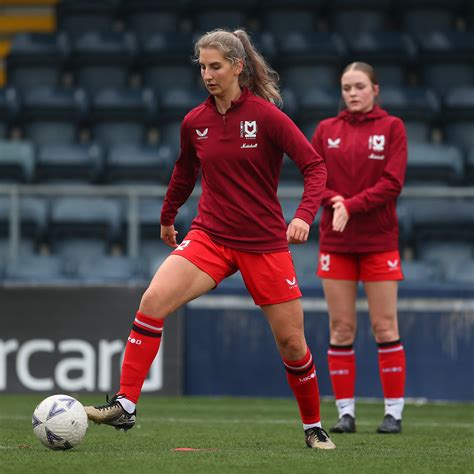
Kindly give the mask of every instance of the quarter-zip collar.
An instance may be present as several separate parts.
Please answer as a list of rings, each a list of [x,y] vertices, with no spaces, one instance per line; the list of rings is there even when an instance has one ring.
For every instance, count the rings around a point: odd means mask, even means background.
[[[350,112],[346,109],[342,111],[338,114],[338,117],[348,122],[353,124],[358,123],[362,123],[367,121],[376,119],[388,116],[387,112],[375,104],[371,111],[363,113],[364,112]]]
[[[246,87],[244,87],[238,99],[231,101],[231,105],[230,107],[226,112],[226,113],[235,108],[241,105],[245,100],[251,94],[250,90]],[[209,95],[209,96],[205,102],[206,107],[209,107],[213,109],[222,115],[226,115],[225,114],[221,114],[218,110],[216,105],[214,96],[213,95]]]

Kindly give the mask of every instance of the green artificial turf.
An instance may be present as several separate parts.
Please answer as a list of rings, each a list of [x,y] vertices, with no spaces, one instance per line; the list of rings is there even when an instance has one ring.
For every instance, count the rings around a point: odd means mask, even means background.
[[[470,404],[441,404],[407,405],[405,409],[402,435],[379,435],[375,431],[383,416],[382,403],[357,403],[357,434],[331,435],[338,448],[333,451],[313,450],[306,448],[295,402],[290,399],[216,398],[169,398],[144,396],[140,402],[136,427],[125,434],[107,426],[90,425],[86,437],[80,445],[69,451],[53,451],[46,448],[35,438],[31,426],[31,414],[44,395],[0,395],[0,473],[126,473],[136,474],[155,473],[283,473],[288,474],[311,473],[433,473],[441,472],[474,473],[474,406]],[[337,417],[333,403],[323,401],[322,408],[323,425],[327,430]],[[103,402],[98,397],[77,396],[83,404]],[[195,448],[199,451],[175,451],[176,448]]]

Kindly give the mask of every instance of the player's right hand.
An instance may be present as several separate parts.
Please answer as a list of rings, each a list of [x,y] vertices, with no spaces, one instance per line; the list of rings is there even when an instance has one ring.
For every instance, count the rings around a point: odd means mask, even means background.
[[[161,238],[164,243],[173,248],[179,247],[178,246],[176,239],[178,232],[175,230],[174,225],[168,226],[161,225]]]

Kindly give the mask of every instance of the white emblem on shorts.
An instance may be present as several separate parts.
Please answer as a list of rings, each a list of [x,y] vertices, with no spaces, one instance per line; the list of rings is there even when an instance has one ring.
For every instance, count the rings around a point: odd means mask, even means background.
[[[175,249],[177,250],[183,250],[190,244],[191,240],[183,240],[180,245]]]
[[[387,263],[390,270],[396,270],[398,267],[398,259],[392,261],[391,260],[387,260]]]
[[[328,254],[321,254],[320,256],[320,260],[321,268],[320,266],[321,271],[329,271],[330,259],[330,255]]]
[[[287,284],[289,285],[289,289],[292,289],[297,288],[296,276],[294,276],[293,279],[286,279]]]

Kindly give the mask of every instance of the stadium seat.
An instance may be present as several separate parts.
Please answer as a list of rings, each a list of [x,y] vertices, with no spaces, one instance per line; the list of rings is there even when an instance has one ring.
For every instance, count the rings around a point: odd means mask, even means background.
[[[91,102],[91,112],[89,117],[93,136],[100,144],[111,145],[119,143],[140,143],[145,141],[147,128],[154,121],[157,105],[155,94],[149,89],[115,89],[111,88],[102,90],[93,95]]]
[[[19,201],[20,238],[27,238],[37,242],[43,241],[47,229],[48,221],[48,207],[44,199],[36,197],[22,197]],[[11,207],[10,198],[2,195],[0,198],[0,237],[5,238],[9,237],[9,231]]]
[[[22,91],[26,91],[34,88],[43,87],[59,87],[62,81],[62,77],[69,50],[68,40],[65,34],[57,34],[23,33],[13,37],[10,51],[6,59],[7,73],[8,84]]]
[[[465,172],[466,184],[470,185],[474,185],[474,146],[472,146],[469,150],[467,154],[465,166],[466,166]]]
[[[93,256],[95,257],[81,259],[77,265],[76,275],[79,281],[90,284],[95,283],[120,283],[124,284],[133,280],[143,280],[142,272],[139,261],[128,257],[110,256]]]
[[[59,197],[54,199],[51,203],[50,217],[48,229],[48,238],[52,248],[59,239],[75,239],[82,238],[103,239],[109,246],[120,241],[120,235],[122,215],[122,206],[118,200],[108,198],[80,197]]]
[[[0,183],[11,182],[18,182],[27,183],[33,181],[35,173],[35,158],[34,149],[32,143],[27,141],[4,141],[0,140]]]
[[[455,12],[456,4],[460,5],[460,1],[455,0],[452,2],[424,2],[419,2],[411,0],[407,2],[402,0],[401,2],[395,2],[396,7],[401,11],[401,29],[410,32],[429,32],[443,30],[449,30],[454,29],[456,16]]]
[[[428,241],[421,246],[420,246],[417,253],[417,257],[423,261],[435,263],[441,268],[446,270],[448,268],[453,264],[470,260],[474,257],[474,246],[473,242],[463,241]]]
[[[474,120],[474,82],[473,84],[466,86],[455,87],[448,90],[444,98],[443,103],[444,110],[443,117],[448,123],[451,120]]]
[[[182,18],[181,11],[187,11],[187,4],[186,0],[135,0],[122,2],[122,15],[126,20],[126,25],[140,35],[147,36],[157,32],[172,33],[181,30]]]
[[[92,0],[61,0],[57,5],[56,12],[59,29],[67,31],[68,33],[79,34],[89,30],[98,31],[111,31],[115,28],[120,0],[104,0],[100,1]]]
[[[337,1],[331,1],[328,6],[329,10],[328,15],[330,30],[333,31],[343,32],[347,34],[355,33],[365,31],[383,31],[389,24],[389,20],[387,12],[387,0],[381,0],[381,1],[366,8],[361,4],[364,2],[346,2],[353,4],[346,7],[341,7]]]
[[[41,283],[56,284],[67,281],[68,277],[68,270],[65,262],[58,257],[50,256],[29,256],[20,258],[16,261],[7,263],[4,274],[4,279],[10,282],[35,283]]]
[[[149,239],[141,241],[141,250],[140,254],[143,262],[143,268],[148,271],[148,277],[152,278],[158,269],[164,261],[170,254],[173,249],[165,244],[158,237],[155,239]]]
[[[195,31],[199,33],[204,33],[212,30],[216,28],[225,28],[230,30],[234,30],[242,28],[250,29],[245,13],[240,8],[232,9],[215,7],[215,9],[202,9],[194,10],[194,15],[193,20]]]
[[[101,147],[96,144],[81,144],[77,143],[61,144],[52,143],[52,144],[43,145],[38,148],[36,164],[36,177],[37,181],[42,183],[63,182],[92,183],[97,182],[101,174],[104,162],[103,151]]]
[[[434,88],[441,93],[445,93],[449,88],[474,84],[474,66],[472,63],[472,58],[474,54],[474,32],[457,32],[436,31],[428,33],[415,35],[419,50],[420,75],[424,85]]]
[[[180,64],[164,64],[160,62],[154,64],[150,62],[143,66],[142,72],[144,84],[162,94],[164,94],[171,89],[176,87],[185,88],[193,88],[198,83],[199,73],[197,66],[193,68],[190,58],[188,61]]]
[[[17,257],[21,257],[20,258],[33,256],[35,253],[35,249],[36,245],[33,239],[28,239],[24,238],[19,241],[18,246],[18,253]],[[11,260],[10,255],[10,240],[7,238],[0,238],[0,275],[3,271],[3,269],[8,261]]]
[[[148,65],[181,64],[189,64],[190,58],[194,55],[193,44],[194,36],[190,33],[184,32],[168,32],[160,30],[143,37],[140,42],[140,53],[137,59],[140,69]]]
[[[291,8],[280,6],[276,6],[272,4],[266,6],[262,5],[262,11],[260,17],[262,21],[262,29],[277,35],[284,35],[288,33],[298,32],[308,34],[317,31],[318,27],[318,17],[320,14],[315,6],[311,7],[309,5],[300,7],[295,6]]]
[[[431,141],[431,128],[430,123],[424,120],[404,120],[407,136],[408,142],[427,142]],[[390,112],[392,110],[388,109]]]
[[[176,155],[175,151],[166,145],[158,146],[150,146],[132,143],[111,146],[107,155],[104,180],[109,183],[132,183],[167,184],[171,175]]]
[[[71,39],[71,58],[70,65],[77,84],[91,91],[96,92],[103,88],[112,87],[118,88],[128,86],[133,62],[137,53],[137,44],[136,37],[131,33],[102,32],[88,31]]]
[[[298,97],[299,103],[299,121],[313,121],[313,132],[317,121],[331,117],[338,114],[341,97],[340,89],[336,87],[331,88],[315,87],[314,88],[302,89],[302,91]]]
[[[381,87],[380,98],[381,105],[391,114],[406,120],[417,121],[415,120],[428,121],[432,121],[437,118],[440,112],[440,101],[436,93],[432,90],[426,88],[416,87],[405,87],[390,86],[386,87]]]
[[[72,262],[78,262],[87,258],[93,258],[105,256],[109,251],[107,244],[103,239],[96,239],[92,238],[88,239],[79,239],[72,238],[68,239],[57,239],[51,249],[52,254],[68,260]]]
[[[446,275],[446,279],[453,282],[460,283],[464,283],[468,284],[471,288],[474,283],[474,260],[472,257],[471,259],[457,262],[455,265],[451,265],[447,270]]]
[[[430,183],[433,184],[461,184],[464,177],[463,174],[464,169],[463,160],[463,156],[461,150],[455,146],[412,142],[408,142],[408,158],[406,180],[412,184]]]
[[[411,36],[403,32],[389,31],[367,31],[363,30],[355,34],[347,34],[345,39],[349,49],[349,55],[355,58],[359,61],[364,61],[373,64],[399,64],[408,65],[415,59],[416,51],[416,46]]]
[[[472,203],[468,200],[457,199],[425,198],[413,198],[409,199],[401,197],[401,201],[409,209],[411,225],[411,234],[413,241],[413,245],[417,252],[429,241],[438,241],[442,240],[449,241],[470,241],[474,240],[474,214],[472,211]]]
[[[159,103],[160,103],[160,121],[165,122],[171,120],[182,120],[189,111],[200,104],[205,101],[208,95],[204,88],[180,88],[176,87],[162,92]]]
[[[180,135],[181,121],[173,121],[169,122],[166,122],[160,125],[160,143],[166,145],[176,150],[180,150]]]
[[[339,69],[337,66],[329,64],[306,64],[304,65],[294,65],[282,67],[280,70],[280,74],[282,87],[288,87],[299,93],[299,91],[307,91],[313,88],[339,88]]]
[[[462,148],[466,151],[470,148],[474,146],[474,120],[466,121],[456,121],[452,120],[446,123],[444,128],[445,134],[445,140],[451,144],[458,146]]]
[[[409,284],[416,282],[426,283],[440,281],[441,279],[441,272],[440,268],[433,263],[424,261],[414,260],[416,261],[402,261],[402,269],[404,280],[400,285]]]
[[[46,88],[31,89],[23,95],[22,114],[22,121],[26,137],[32,140],[36,145],[40,145],[52,143],[72,143],[76,138],[78,127],[85,115],[87,108],[87,103],[86,96],[83,90],[79,89],[68,89]]]
[[[339,69],[346,54],[346,45],[341,36],[336,33],[322,32],[308,32],[299,30],[285,33],[281,32],[275,33],[276,43],[279,54],[275,59],[280,67],[291,65],[306,65],[319,64],[332,65]]]
[[[0,88],[0,139],[5,138],[8,136],[9,129],[10,125],[14,123],[17,118],[19,109],[19,100],[17,92],[14,88]]]

